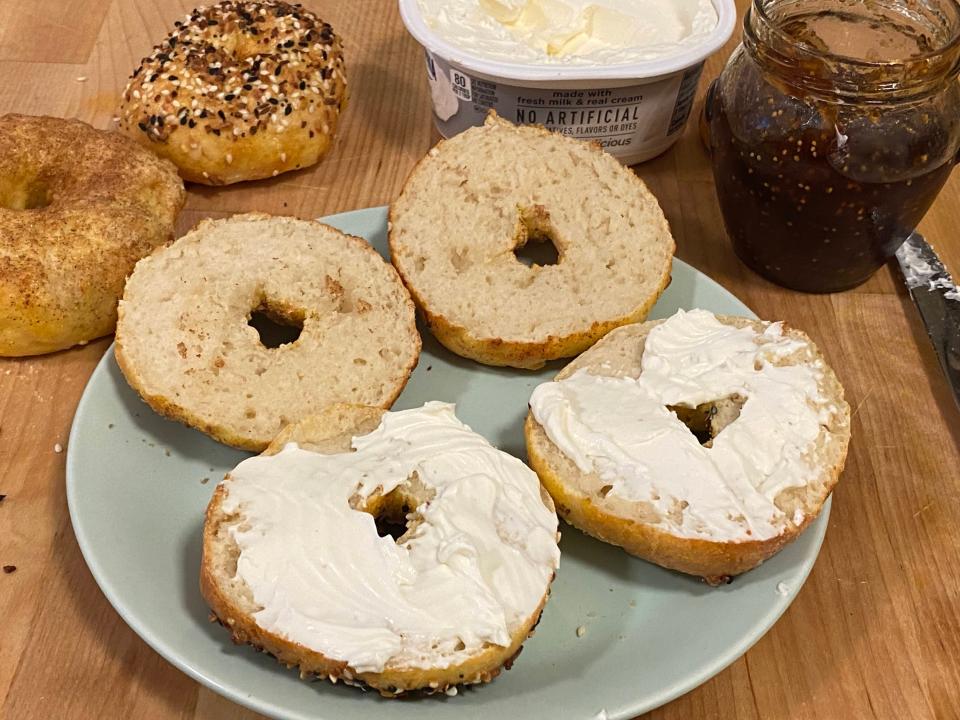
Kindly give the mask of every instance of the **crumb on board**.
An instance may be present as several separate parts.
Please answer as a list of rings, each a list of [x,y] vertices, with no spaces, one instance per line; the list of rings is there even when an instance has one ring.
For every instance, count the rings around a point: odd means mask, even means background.
[[[444,691],[446,695],[452,697],[457,695],[458,694],[458,690],[456,686],[452,686],[450,687],[449,687]]]
[[[165,456],[169,457],[171,456],[171,452],[170,449],[166,448],[164,450]]]
[[[201,484],[206,484],[209,482],[210,478],[208,477],[203,477],[200,481]]]
[[[581,625],[576,628],[576,635],[578,638],[584,636],[586,632],[586,627],[585,625]]]
[[[54,452],[60,454],[58,453],[62,453],[63,449],[62,445],[60,443],[56,443],[54,446]]]
[[[77,82],[85,82],[89,79],[88,78],[87,76],[78,76],[76,79]]]
[[[115,427],[114,423],[109,423],[107,427],[109,428],[107,429],[112,429]]]
[[[428,365],[426,369],[427,373],[428,372],[432,370],[432,365]]]
[[[7,565],[3,565],[2,569],[5,574],[10,574],[16,571],[17,567],[14,565],[9,564]]]

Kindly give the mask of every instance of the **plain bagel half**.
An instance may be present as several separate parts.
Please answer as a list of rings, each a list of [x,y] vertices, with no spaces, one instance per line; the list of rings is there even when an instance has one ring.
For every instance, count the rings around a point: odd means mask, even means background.
[[[401,392],[417,362],[420,348],[413,303],[393,267],[364,240],[317,222],[288,217],[248,214],[202,223],[173,244],[140,261],[128,281],[120,304],[115,349],[116,359],[128,382],[156,412],[198,429],[227,444],[255,451],[263,450],[284,426],[340,401],[388,408]],[[292,337],[283,342],[266,342],[256,322],[288,328]]]
[[[576,355],[617,326],[643,320],[669,281],[674,243],[660,206],[640,178],[597,146],[531,126],[515,126],[491,113],[484,124],[441,142],[416,166],[390,210],[390,245],[392,259],[436,338],[451,351],[486,364],[538,369],[548,360]],[[530,244],[554,245],[557,262],[524,264],[517,254]]]

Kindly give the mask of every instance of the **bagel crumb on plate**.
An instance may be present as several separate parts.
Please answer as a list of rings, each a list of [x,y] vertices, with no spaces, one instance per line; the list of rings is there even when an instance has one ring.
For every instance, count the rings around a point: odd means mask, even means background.
[[[261,451],[286,424],[295,422],[336,402],[350,402],[388,408],[403,389],[420,353],[413,303],[396,272],[367,242],[315,221],[250,214],[202,223],[174,243],[138,263],[128,281],[120,304],[115,351],[117,360],[129,383],[155,411],[198,429],[229,445]],[[270,338],[270,330],[285,337]]]
[[[515,126],[491,113],[485,123],[439,143],[413,170],[398,198],[390,205],[390,255],[436,338],[451,351],[483,363],[534,369],[550,360],[579,354],[616,326],[643,320],[669,282],[674,243],[660,206],[641,179],[598,146],[529,126]],[[558,260],[524,263],[516,253],[553,244]]]
[[[212,186],[269,177],[315,164],[328,152],[346,99],[346,83],[342,45],[331,26],[300,6],[276,0],[227,0],[192,12],[139,64],[124,91],[119,113],[119,128],[158,154],[175,162],[185,180]]]
[[[806,334],[782,325],[691,310],[664,320],[620,327],[563,369],[553,382],[540,385],[532,395],[525,430],[529,461],[554,499],[561,517],[589,534],[656,564],[702,577],[714,585],[758,565],[793,540],[816,518],[842,472],[850,436],[850,411],[837,378]]]
[[[510,665],[538,621],[559,561],[557,521],[552,502],[530,469],[459,422],[450,404],[430,402],[421,407],[397,412],[340,404],[285,429],[262,455],[240,463],[217,488],[206,511],[200,589],[217,618],[237,641],[266,650],[287,666],[297,666],[301,674],[373,687],[389,698],[411,691],[456,694],[456,685],[488,682]],[[406,527],[396,539],[379,533],[374,518],[384,518]]]

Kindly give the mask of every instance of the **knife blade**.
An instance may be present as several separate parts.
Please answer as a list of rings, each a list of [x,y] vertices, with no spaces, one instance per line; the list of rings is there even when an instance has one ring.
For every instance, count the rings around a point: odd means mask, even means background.
[[[919,233],[913,232],[895,253],[907,288],[922,318],[958,407],[960,409],[960,291],[931,245]]]

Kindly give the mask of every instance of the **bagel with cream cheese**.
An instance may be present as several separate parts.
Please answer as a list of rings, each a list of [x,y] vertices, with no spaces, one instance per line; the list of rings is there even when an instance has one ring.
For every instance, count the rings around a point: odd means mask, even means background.
[[[204,527],[201,590],[215,616],[237,642],[250,644],[299,669],[302,676],[369,686],[390,698],[414,690],[455,694],[456,685],[488,682],[512,662],[540,617],[559,559],[557,521],[552,502],[533,473],[521,461],[497,449],[456,419],[452,405],[432,402],[418,408],[396,412],[341,404],[286,428],[261,455],[244,461],[220,483],[208,507]],[[396,540],[377,529],[378,518],[406,526]]]
[[[587,533],[661,566],[701,576],[713,585],[756,566],[796,538],[819,513],[842,472],[850,436],[850,411],[837,378],[806,334],[782,325],[691,310],[664,320],[626,326],[615,331],[563,369],[554,381],[537,386],[531,398],[525,431],[529,459],[566,521]]]

